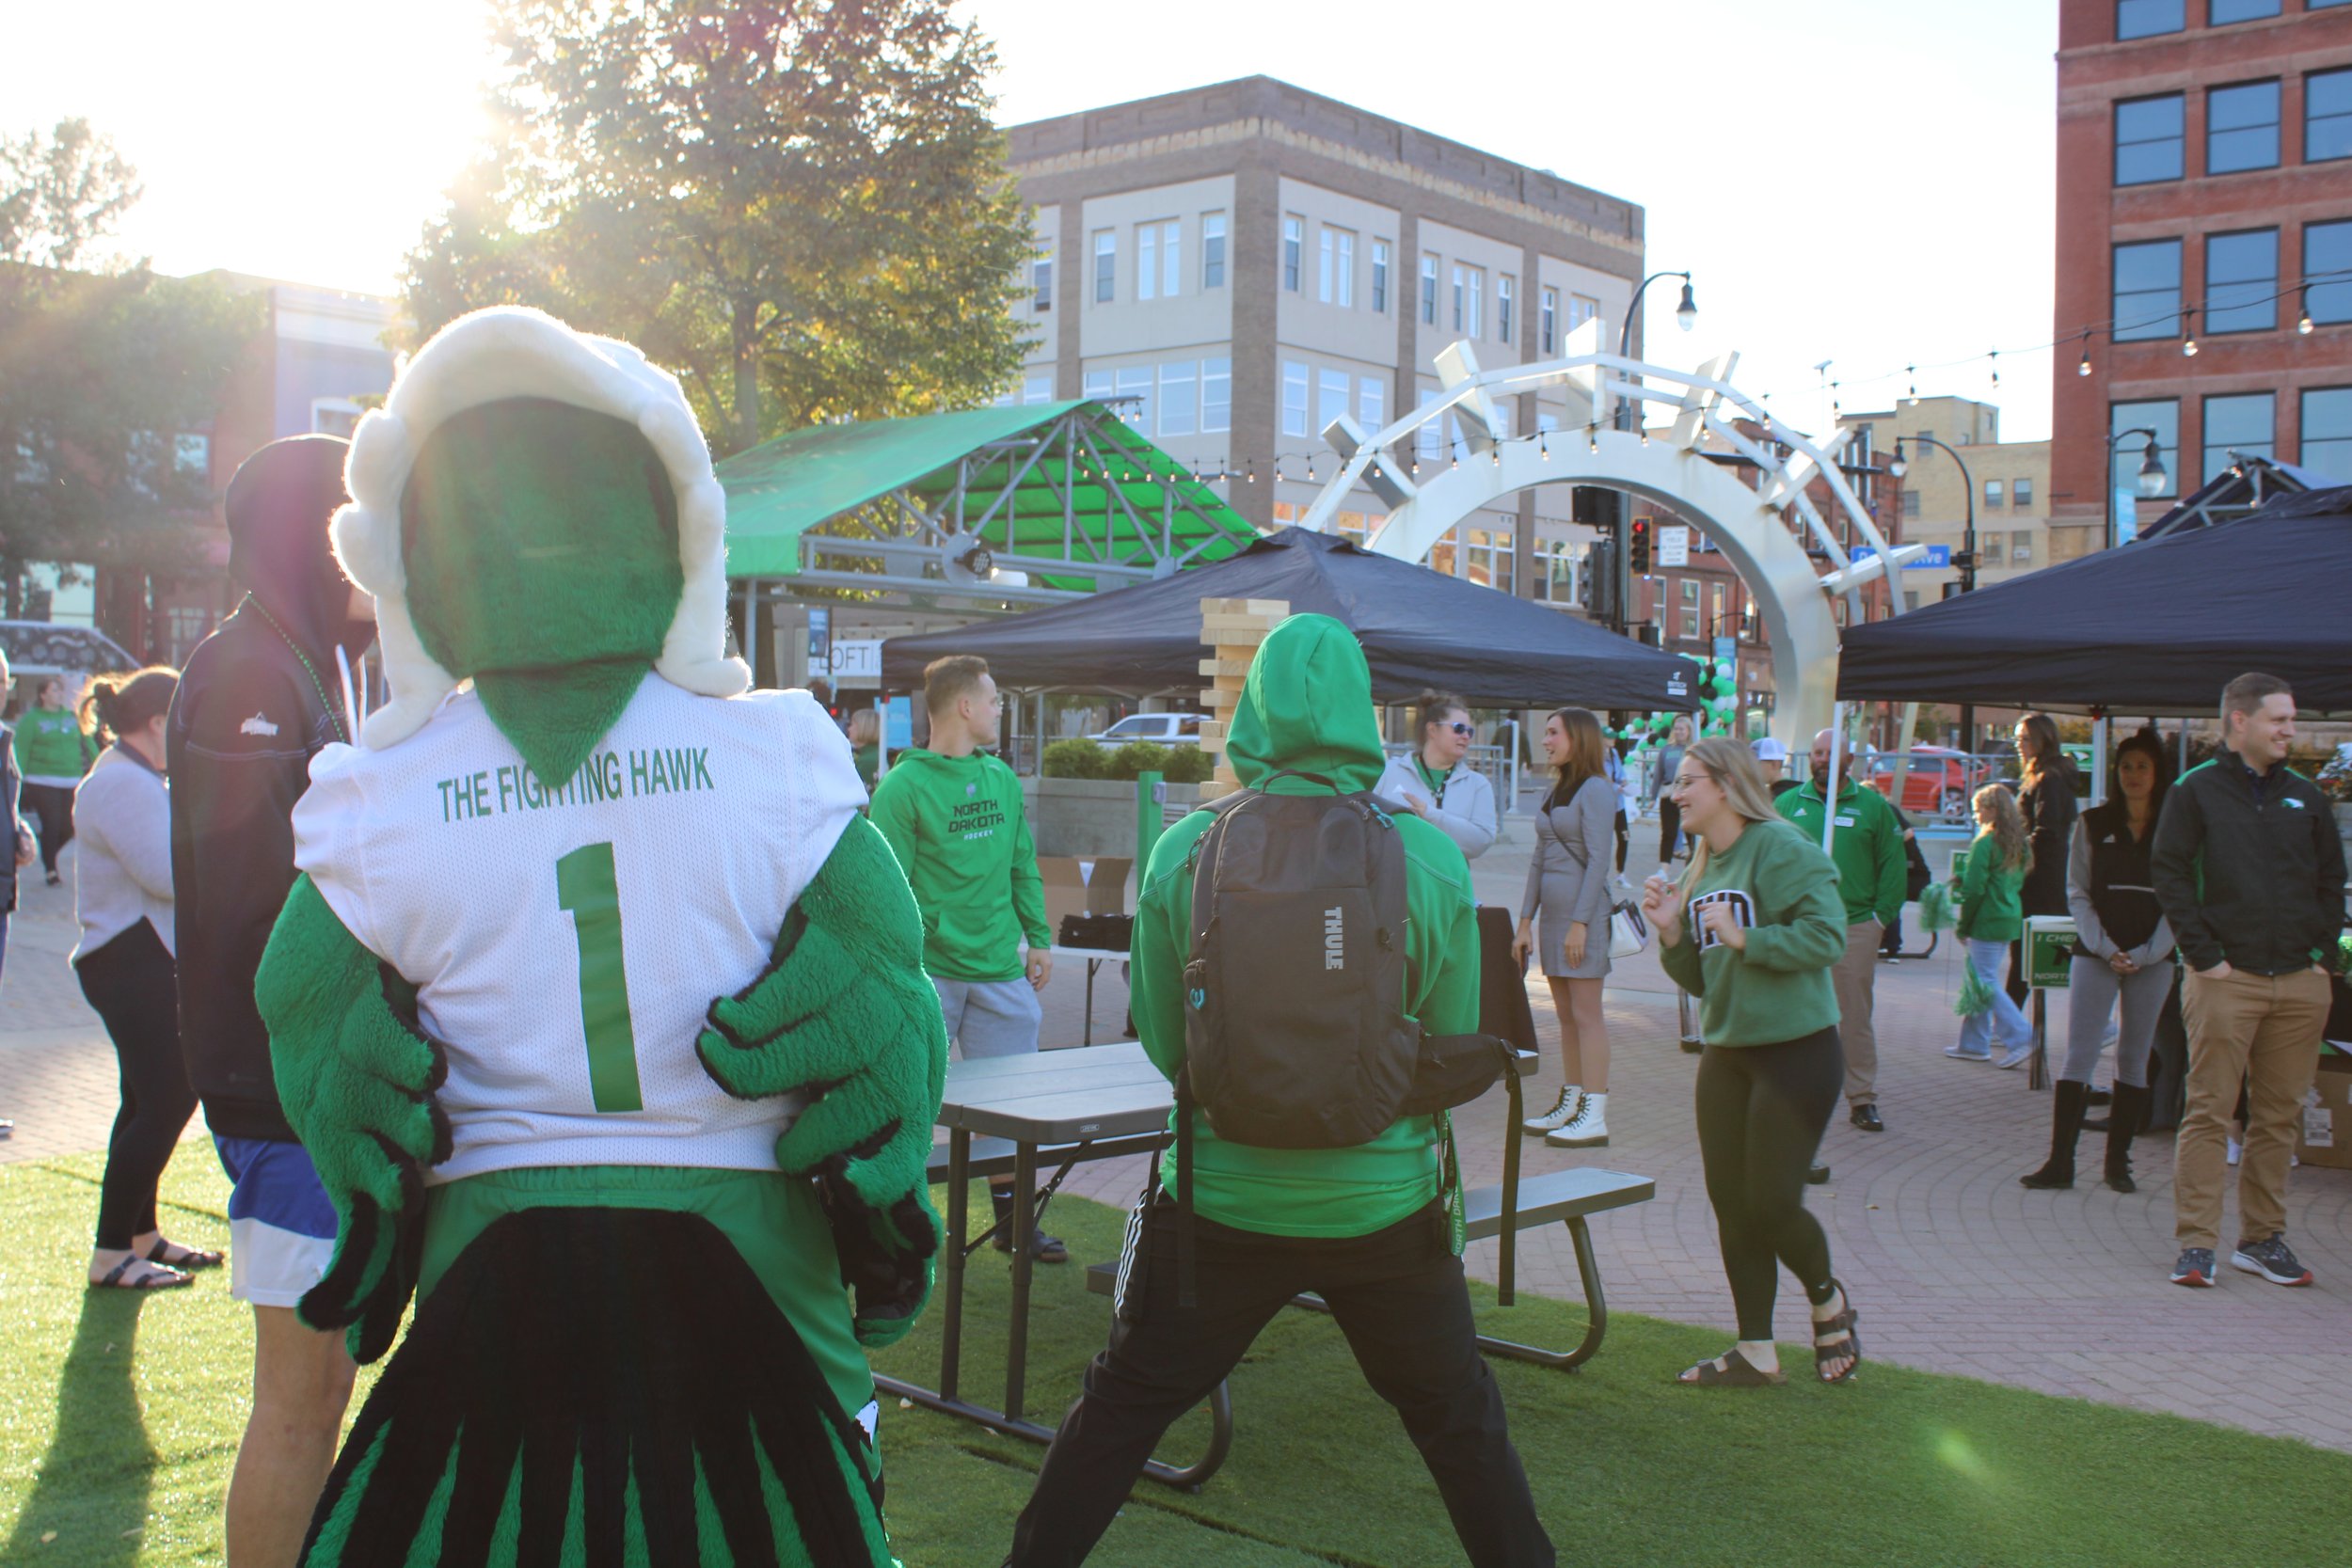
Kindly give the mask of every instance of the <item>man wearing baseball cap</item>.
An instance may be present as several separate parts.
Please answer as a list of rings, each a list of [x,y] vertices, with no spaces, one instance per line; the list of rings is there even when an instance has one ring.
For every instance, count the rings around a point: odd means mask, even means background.
[[[1784,742],[1770,736],[1756,737],[1751,744],[1752,752],[1763,769],[1772,795],[1776,798],[1798,786],[1798,781],[1783,777],[1789,752]]]

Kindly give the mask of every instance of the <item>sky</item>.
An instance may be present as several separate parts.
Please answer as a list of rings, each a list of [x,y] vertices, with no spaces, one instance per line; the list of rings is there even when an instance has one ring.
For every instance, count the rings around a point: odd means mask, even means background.
[[[2054,201],[2056,0],[1803,0],[1777,6],[1724,0],[1640,5],[1576,0],[1491,0],[1480,7],[1367,0],[1344,7],[1192,0],[1178,8],[1092,7],[1076,0],[959,0],[1000,51],[999,119],[1008,124],[1252,74],[1265,73],[1644,205],[1651,269],[1691,269],[1701,322],[1688,336],[1672,329],[1673,289],[1650,290],[1646,341],[1663,362],[1690,365],[1736,348],[1734,383],[1800,427],[1827,423],[1826,378],[1849,410],[1888,407],[1908,390],[1970,396],[1998,403],[2007,439],[2048,435]],[[483,129],[479,87],[493,64],[485,38],[486,0],[406,0],[396,13],[302,0],[118,0],[104,8],[0,0],[0,130],[13,135],[79,114],[114,138],[139,171],[147,193],[123,228],[123,248],[173,274],[218,267],[356,291],[387,292]],[[1985,353],[2001,349],[1997,392]]]

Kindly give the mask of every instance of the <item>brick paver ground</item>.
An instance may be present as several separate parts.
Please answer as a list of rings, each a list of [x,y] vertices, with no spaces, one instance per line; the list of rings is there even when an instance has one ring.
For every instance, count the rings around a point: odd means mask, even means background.
[[[2319,1283],[2289,1291],[2226,1269],[2219,1290],[2185,1291],[2163,1278],[2173,1255],[2169,1140],[2143,1137],[2134,1152],[2141,1191],[2026,1192],[2014,1180],[2045,1152],[2050,1097],[2028,1091],[2025,1075],[1947,1060],[1959,965],[1948,940],[1933,960],[1880,969],[1877,990],[1884,1134],[1862,1134],[1838,1117],[1824,1144],[1835,1180],[1808,1198],[1830,1233],[1837,1268],[1864,1312],[1864,1341],[1870,1356],[2045,1391],[2219,1421],[2352,1452],[2352,1171],[2297,1169],[2290,1187],[2290,1235]],[[1530,1173],[1584,1162],[1653,1177],[1657,1200],[1593,1222],[1612,1307],[1731,1331],[1732,1322],[1689,1107],[1696,1059],[1677,1051],[1674,992],[1650,955],[1619,965],[1607,1006],[1614,1052],[1608,1149],[1573,1153],[1527,1145]],[[115,1105],[112,1054],[64,959],[74,937],[67,891],[28,885],[14,923],[0,996],[0,1114],[18,1122],[0,1161],[34,1158],[103,1146]],[[1564,1228],[1522,1236],[1518,1275],[1526,1290],[1574,1299],[1579,1287]],[[1469,1181],[1499,1180],[1505,1116],[1501,1091],[1457,1116]],[[1483,901],[1516,906],[1531,838],[1523,818],[1475,868]],[[1078,1043],[1083,972],[1067,964],[1047,991],[1046,1044]],[[1129,1203],[1143,1174],[1139,1160],[1079,1166],[1068,1188],[1112,1204]],[[1114,964],[1097,978],[1093,1038],[1117,1037],[1127,996]],[[1547,1059],[1529,1098],[1546,1101],[1558,1081],[1555,1023],[1538,980],[1534,1008]],[[1804,1314],[1792,1289],[1782,1300],[1780,1335],[1802,1338]],[[1638,879],[1654,863],[1639,825],[1629,872]],[[1491,1276],[1494,1245],[1473,1247],[1472,1268]],[[2100,1139],[2086,1134],[2084,1164],[2095,1171]],[[2053,1033],[2063,1035],[2064,1006],[2052,1006]]]

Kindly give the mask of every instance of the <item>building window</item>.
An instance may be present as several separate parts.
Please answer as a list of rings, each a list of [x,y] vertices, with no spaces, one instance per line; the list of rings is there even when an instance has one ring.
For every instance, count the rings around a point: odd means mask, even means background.
[[[1497,341],[1507,344],[1513,341],[1516,296],[1516,279],[1510,275],[1500,275],[1498,278],[1497,296]]]
[[[174,437],[172,462],[173,471],[178,476],[201,483],[209,478],[211,451],[209,436],[197,433],[181,433]]]
[[[1335,281],[1335,303],[1343,308],[1353,308],[1354,293],[1355,235],[1342,230],[1337,237],[1335,267],[1337,275]]]
[[[2215,26],[2278,16],[2281,9],[2280,0],[2210,0],[2209,24]]]
[[[1378,432],[1385,424],[1385,385],[1377,378],[1366,377],[1358,381],[1358,418],[1368,436]]]
[[[1679,581],[1679,637],[1685,640],[1696,640],[1700,638],[1699,583],[1695,578],[1685,577]]]
[[[1038,256],[1032,262],[1032,308],[1034,312],[1046,313],[1052,309],[1053,255],[1049,249]]]
[[[1921,515],[1920,499],[1921,493],[1915,489],[1905,489],[1900,493],[1901,500],[1900,514],[1905,519],[1916,520]]]
[[[2339,481],[2352,483],[2352,387],[2306,390],[2301,397],[2301,436],[2300,465]]]
[[[1284,361],[1283,372],[1282,433],[1286,436],[1303,437],[1308,434],[1310,380],[1308,367],[1301,362]]]
[[[2004,485],[2002,481],[1997,479],[1990,479],[1983,482],[1983,505],[1987,510],[1998,509],[2004,505]]]
[[[1204,434],[1227,432],[1230,428],[1231,385],[1231,360],[1225,356],[1202,360],[1200,372],[1200,430]]]
[[[1464,331],[1466,293],[1466,269],[1459,264],[1453,266],[1451,276],[1452,296],[1452,328],[1457,335]]]
[[[1514,550],[1515,528],[1507,524],[1490,529],[1467,528],[1466,575],[1471,581],[1507,593],[1514,590]]]
[[[1596,298],[1580,294],[1571,294],[1567,328],[1572,332],[1599,314],[1599,303]]]
[[[1094,297],[1097,303],[1109,303],[1116,299],[1116,235],[1110,230],[1096,232],[1094,243]]]
[[[1545,287],[1539,292],[1539,314],[1540,352],[1548,356],[1556,354],[1559,296],[1556,288]]]
[[[2259,393],[2206,397],[2203,401],[2203,480],[2209,482],[2226,471],[2239,456],[2275,457],[2275,393]]]
[[[1319,246],[1318,300],[1324,303],[1332,303],[1334,299],[1334,284],[1336,230],[1326,226],[1321,231]]]
[[[1033,375],[1025,379],[1022,402],[1030,404],[1041,404],[1053,401],[1054,378],[1050,375]]]
[[[2310,282],[2303,293],[2302,305],[2314,323],[2341,323],[2352,320],[2352,221],[2307,225],[2303,230],[2303,278],[2327,280]]]
[[[2012,542],[2010,556],[2010,563],[2014,565],[2030,565],[2034,560],[2033,536],[2031,531],[2015,531],[2011,535]]]
[[[2303,157],[2306,162],[2325,161],[2352,156],[2352,69],[2311,74],[2305,80],[2306,101],[2306,126]]]
[[[2277,166],[2280,161],[2280,83],[2275,80],[2212,89],[2208,97],[2207,157],[2204,172],[2209,175]]]
[[[2182,31],[2185,26],[2185,0],[2118,0],[2116,36],[2121,40],[2154,36]]]
[[[1297,293],[1300,289],[1303,260],[1303,220],[1295,216],[1286,216],[1283,221],[1282,286],[1286,292]]]
[[[2159,459],[2165,469],[2165,482],[2158,497],[2171,497],[2179,495],[2180,467],[2178,458],[2178,400],[2165,399],[2110,404],[2110,437],[2121,436],[2124,431],[2144,427],[2154,431]],[[2137,495],[2137,478],[2145,449],[2144,436],[2115,442],[2111,458],[2110,494],[2120,493],[2126,502]]]
[[[1177,297],[1182,291],[1181,265],[1181,224],[1174,220],[1163,222],[1160,238],[1161,296],[1167,298]]]
[[[1389,278],[1391,247],[1388,242],[1376,240],[1373,243],[1371,257],[1372,262],[1371,307],[1375,313],[1385,313],[1388,308]]]
[[[1347,372],[1325,368],[1319,374],[1315,430],[1319,432],[1327,429],[1347,412],[1351,379]]]
[[[1104,402],[1112,397],[1114,388],[1111,373],[1105,371],[1086,372],[1083,377],[1082,396],[1089,401]]]
[[[1158,435],[1162,436],[1192,436],[1198,427],[1197,362],[1185,360],[1163,364],[1159,369],[1159,419]]]
[[[1120,418],[1147,436],[1154,433],[1153,391],[1155,373],[1152,366],[1120,367],[1116,372],[1117,396],[1120,403]]]
[[[2207,236],[2205,250],[2206,291],[2203,313],[2203,330],[2214,335],[2271,329],[2276,324],[2278,277],[2277,230],[2262,230]]]
[[[1468,337],[1475,339],[1481,336],[1483,331],[1483,293],[1484,273],[1473,268],[1468,275],[1468,313],[1465,332]]]
[[[2020,510],[2030,508],[2034,499],[2033,480],[2028,477],[2017,477],[2010,482],[2011,505]]]
[[[1157,221],[1136,226],[1136,298],[1140,301],[1149,301],[1157,297],[1160,272],[1158,251],[1161,226]]]
[[[1201,283],[1203,289],[1221,288],[1225,282],[1226,254],[1226,214],[1221,212],[1203,214],[1201,221],[1202,244],[1202,269]]]
[[[345,398],[314,398],[311,402],[311,432],[347,438],[353,436],[363,411],[356,402]]]
[[[1438,285],[1438,261],[1434,255],[1424,255],[1422,260],[1420,279],[1421,293],[1421,319],[1423,324],[1433,325],[1436,322]]]
[[[2119,186],[2175,180],[2184,177],[2185,111],[2183,95],[2177,94],[2119,102],[2114,106],[2114,183]]]
[[[2119,342],[2176,338],[2180,333],[2182,241],[2163,240],[2114,246],[2112,253],[2112,340]]]

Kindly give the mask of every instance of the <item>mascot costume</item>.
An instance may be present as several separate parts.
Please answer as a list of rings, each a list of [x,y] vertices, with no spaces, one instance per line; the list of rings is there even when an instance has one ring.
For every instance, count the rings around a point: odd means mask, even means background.
[[[747,693],[748,670],[724,653],[723,495],[679,384],[626,344],[584,336],[539,312],[501,308],[460,318],[423,345],[355,435],[333,542],[348,575],[373,594],[391,701],[366,721],[359,744],[323,751],[294,816],[299,877],[258,977],[280,1093],[341,1218],[333,1264],[301,1307],[314,1328],[343,1326],[363,1363],[389,1349],[412,1293],[416,1318],[357,1419],[312,1521],[308,1564],[887,1564],[872,1380],[863,1351],[903,1335],[928,1298],[938,1233],[925,1175],[947,1050],[909,886],[872,825],[846,740],[804,691]]]

